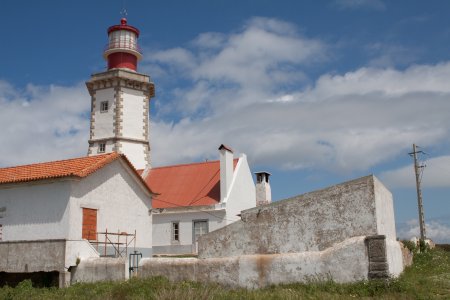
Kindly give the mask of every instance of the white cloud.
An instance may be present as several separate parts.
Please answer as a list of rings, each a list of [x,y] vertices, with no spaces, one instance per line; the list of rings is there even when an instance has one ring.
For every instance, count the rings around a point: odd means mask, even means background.
[[[386,6],[383,1],[379,0],[335,0],[334,2],[337,7],[341,9],[365,9],[382,10],[386,9]]]
[[[6,166],[67,158],[86,154],[89,124],[88,115],[90,103],[86,89],[82,83],[73,87],[49,86],[45,87],[29,84],[25,89],[21,90],[4,81],[0,81],[0,126],[2,130],[2,147],[0,147],[0,166]]]
[[[432,220],[425,223],[426,233],[426,237],[432,239],[436,243],[450,243],[450,224],[445,224],[441,222]],[[420,237],[420,232],[418,220],[415,219],[399,225],[397,236],[401,239],[410,239],[413,237]]]
[[[450,187],[450,156],[439,156],[431,159],[425,162],[426,167],[423,169],[422,186],[426,188],[437,187]],[[414,187],[416,183],[413,164],[394,170],[383,172],[379,177],[390,187]]]
[[[186,48],[183,52],[189,52],[190,62],[196,62],[187,69],[184,61],[178,67],[176,61],[159,62],[150,58],[148,63],[163,66],[170,63],[170,83],[181,81],[183,86],[155,101],[164,103],[165,109],[159,109],[153,120],[152,144],[154,163],[160,165],[176,162],[216,157],[216,146],[222,143],[228,143],[237,150],[247,153],[253,163],[269,165],[288,169],[313,168],[342,171],[366,170],[382,162],[386,162],[407,151],[412,143],[418,141],[427,146],[437,145],[450,138],[450,87],[447,82],[450,75],[450,63],[446,62],[435,65],[414,65],[402,70],[391,68],[365,67],[342,74],[324,74],[314,81],[306,77],[308,69],[318,63],[325,63],[328,56],[326,45],[321,41],[301,36],[292,24],[273,19],[255,18],[248,22],[241,31],[217,34],[218,39],[209,33],[193,40],[195,45],[199,40],[220,39],[205,51],[202,47]],[[190,149],[181,155],[172,149],[186,149]],[[181,115],[182,122],[174,118],[174,112]],[[173,49],[158,51],[163,58],[165,51],[172,53]]]

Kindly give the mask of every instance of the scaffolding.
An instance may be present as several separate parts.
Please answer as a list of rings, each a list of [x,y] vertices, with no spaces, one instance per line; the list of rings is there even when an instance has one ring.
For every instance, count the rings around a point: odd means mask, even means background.
[[[135,229],[134,234],[125,232],[121,232],[119,229],[117,232],[110,232],[109,233],[107,229],[103,232],[96,232],[96,240],[88,240],[91,244],[95,245],[96,249],[100,256],[107,257],[128,257],[128,249],[133,242],[133,251],[136,252],[136,231]],[[108,248],[113,250],[111,254],[108,253]]]

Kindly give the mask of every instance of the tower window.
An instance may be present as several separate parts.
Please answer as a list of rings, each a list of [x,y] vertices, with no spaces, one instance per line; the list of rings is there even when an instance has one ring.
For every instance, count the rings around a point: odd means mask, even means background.
[[[108,112],[109,106],[109,105],[108,101],[102,101],[100,104],[100,112]]]
[[[106,143],[100,143],[99,145],[98,152],[100,153],[104,153],[106,149]]]

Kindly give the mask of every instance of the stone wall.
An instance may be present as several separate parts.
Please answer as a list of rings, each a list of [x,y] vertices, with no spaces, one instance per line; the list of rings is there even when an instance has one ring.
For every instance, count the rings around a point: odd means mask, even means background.
[[[21,273],[29,273],[42,271],[44,272],[59,271],[64,271],[65,258],[66,242],[65,240],[41,240],[39,241],[18,241],[0,242],[0,272]]]
[[[395,239],[395,224],[393,219],[378,223],[378,218],[383,218],[385,214],[379,216],[376,211],[375,190],[377,185],[377,194],[384,194],[379,197],[379,206],[386,210],[393,211],[392,197],[389,191],[373,176],[367,176],[355,180],[267,205],[246,210],[242,212],[241,220],[221,229],[199,238],[199,257],[204,258],[256,254],[292,253],[310,251],[321,251],[349,238],[357,236],[367,236],[385,234],[387,230],[391,238],[393,230]],[[383,228],[377,225],[382,222]]]
[[[245,255],[239,256],[201,259],[191,258],[145,258],[140,261],[139,277],[163,276],[168,278],[172,281],[179,281],[188,280],[202,282],[214,282],[233,287],[258,288],[273,284],[304,282],[310,280],[326,280],[332,278],[337,282],[348,282],[366,279],[369,263],[366,253],[365,237],[355,237],[326,250],[297,253]]]

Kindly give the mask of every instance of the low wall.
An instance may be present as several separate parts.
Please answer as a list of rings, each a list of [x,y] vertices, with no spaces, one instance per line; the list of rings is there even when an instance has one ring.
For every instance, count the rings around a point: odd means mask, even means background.
[[[53,271],[64,272],[65,261],[66,241],[62,239],[58,240],[47,240],[25,241],[10,241],[0,242],[0,272],[15,273],[51,272]]]
[[[214,282],[234,287],[258,288],[273,284],[300,282],[306,282],[310,280],[321,280],[332,279],[337,282],[350,282],[359,280],[368,279],[369,260],[367,254],[365,237],[354,237],[323,251],[315,251],[299,253],[244,255],[240,256],[202,259],[190,258],[143,258],[139,265],[139,277],[162,276],[166,277],[173,281],[188,280],[202,282]]]
[[[404,270],[400,245],[396,240],[392,195],[377,178],[371,175],[317,191],[243,211],[241,215],[241,220],[199,237],[198,248],[198,259],[166,258],[153,258],[141,260],[139,272],[140,277],[163,275],[173,281],[190,280],[205,282],[214,282],[234,286],[252,288],[275,284],[307,281],[311,279],[332,279],[337,282],[351,282],[364,279],[381,278],[398,275]]]
[[[128,279],[128,261],[124,258],[105,258],[93,258],[81,259],[79,264],[75,267],[71,267],[71,278],[70,283],[83,282],[111,281],[122,281]]]

